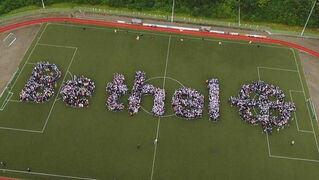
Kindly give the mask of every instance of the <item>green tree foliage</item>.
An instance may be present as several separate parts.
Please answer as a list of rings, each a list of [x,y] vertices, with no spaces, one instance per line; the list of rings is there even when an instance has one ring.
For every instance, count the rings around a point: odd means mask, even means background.
[[[236,19],[238,15],[238,7],[241,6],[241,18],[244,20],[256,22],[263,22],[280,23],[290,25],[297,25],[302,26],[305,22],[313,4],[314,0],[175,0],[175,12],[198,17]],[[116,7],[132,9],[143,11],[144,10],[149,10],[167,12],[167,13],[171,12],[173,0],[44,0],[47,5],[65,2],[81,4],[100,5],[107,5],[112,7]],[[0,0],[0,14],[4,14],[9,12],[14,9],[20,8],[29,5],[36,5],[41,6],[41,0]],[[314,27],[319,27],[319,0],[309,22],[309,26]]]

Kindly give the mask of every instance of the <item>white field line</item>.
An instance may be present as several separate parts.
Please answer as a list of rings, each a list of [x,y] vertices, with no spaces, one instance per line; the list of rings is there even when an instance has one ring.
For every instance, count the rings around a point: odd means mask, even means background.
[[[313,134],[314,132],[313,131],[303,130],[298,130],[301,132],[305,133],[309,133]]]
[[[17,69],[11,77],[7,84],[6,85],[5,89],[3,91],[0,96],[0,98],[1,98],[3,94],[7,89],[10,94],[11,90],[8,90],[8,87],[9,85],[12,81],[16,74],[19,70],[19,66]]]
[[[58,97],[59,97],[59,93],[61,89],[66,78],[66,74],[65,74],[61,84],[58,91],[57,92],[56,97],[52,105],[48,115],[47,117],[44,125],[41,132],[43,133],[45,129],[49,119],[53,110]],[[68,72],[73,62],[73,61],[78,49],[76,47],[75,50],[70,62],[66,71]]]
[[[35,130],[24,129],[16,128],[4,127],[0,127],[0,129],[5,130],[19,131],[23,132],[36,133],[43,133],[41,131]]]
[[[48,173],[34,172],[31,171],[31,172],[24,171],[12,169],[0,169],[1,171],[6,172],[6,171],[16,173],[21,173],[25,174],[38,175],[45,176],[56,177],[66,179],[71,179],[88,180],[95,180],[97,179],[91,178],[86,178],[82,177],[70,176],[63,175],[53,174]]]
[[[43,43],[39,43],[36,45],[43,46],[57,47],[62,48],[67,48],[74,49],[78,47],[69,46],[59,45],[49,44]]]
[[[29,62],[26,64],[31,65],[37,65],[37,63],[33,63]]]
[[[8,46],[9,47],[15,42],[17,38],[14,38]]]
[[[166,80],[165,82],[167,71],[167,69],[169,57],[171,38],[171,36],[169,36],[168,42],[167,53],[165,67],[164,74],[163,85],[163,89],[165,88],[165,84]],[[152,165],[151,175],[150,179],[153,180],[154,171],[155,167],[155,163],[156,159],[157,149],[158,143],[155,143],[153,160]],[[156,139],[158,139],[159,136],[160,124],[161,117],[158,118],[158,119],[156,135]]]
[[[276,48],[285,49],[289,50],[290,48],[289,47],[281,46],[276,46],[264,44],[252,44],[241,42],[240,41],[240,40],[229,41],[225,40],[206,39],[205,39],[205,41],[209,41],[218,42],[220,41],[226,43],[239,44],[251,46],[256,46],[258,45],[264,47]],[[163,34],[157,33],[146,32],[137,31],[133,29],[129,31],[131,32],[152,35],[166,37],[182,38],[186,39],[201,40],[202,42],[202,38],[190,37],[188,37],[188,35],[183,36],[181,35],[173,35],[162,33]],[[96,27],[77,25],[68,24],[54,23],[49,23],[49,25],[54,25],[67,26],[83,28],[94,29],[100,30],[113,31],[115,27]],[[127,30],[120,30],[118,29],[119,32],[123,32]]]
[[[270,158],[271,154],[271,153],[269,140],[268,133],[266,133],[267,144],[268,150],[268,154]]]
[[[8,92],[8,94],[5,99],[0,109],[0,111],[3,111],[6,106],[13,95],[13,93],[12,92]]]
[[[146,80],[145,83],[151,80],[158,79],[168,79],[172,80],[176,82],[183,87],[185,87],[181,82],[174,78],[169,77],[165,76],[167,77],[160,76],[156,76],[158,77],[153,77]]]
[[[294,112],[295,120],[296,118],[296,123],[297,131],[299,131],[298,120],[296,114],[296,112]],[[290,95],[291,99],[291,102],[294,103],[292,96],[291,90],[289,90]]]
[[[275,70],[286,71],[295,72],[299,72],[297,70],[285,69],[280,68],[266,67],[259,66],[258,68],[266,69]]]
[[[70,71],[66,72],[70,75],[71,79],[73,79],[73,76],[71,72]]]
[[[272,158],[276,158],[285,159],[294,160],[303,161],[314,162],[319,163],[319,160],[311,159],[299,158],[289,157],[283,156],[271,155],[268,157]]]
[[[3,42],[5,42],[9,37],[13,35],[13,33],[9,33],[5,38],[4,40],[3,38]]]
[[[299,77],[303,92],[305,100],[306,103],[307,100],[304,87],[303,84],[303,83],[300,73],[299,67],[297,62],[295,53],[293,49],[291,47],[291,50],[293,54],[295,62]],[[317,150],[319,153],[319,147],[316,134],[313,124],[313,121],[311,117],[310,111],[308,105],[309,104],[306,104],[308,111],[309,118],[311,119],[311,123],[312,129],[314,136],[316,144]]]
[[[258,77],[259,82],[261,80],[260,71],[259,67],[257,67]]]
[[[17,103],[21,103],[23,101],[19,100],[8,100],[8,101]]]
[[[7,85],[0,95],[0,99],[2,97],[4,93],[7,89]]]

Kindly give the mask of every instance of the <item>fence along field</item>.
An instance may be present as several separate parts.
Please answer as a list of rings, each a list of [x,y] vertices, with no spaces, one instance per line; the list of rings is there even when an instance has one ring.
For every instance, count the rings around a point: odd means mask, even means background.
[[[299,129],[310,132],[297,132],[297,121],[292,121],[289,127],[268,137],[261,133],[260,127],[251,127],[243,122],[238,115],[238,108],[231,108],[228,102],[229,97],[238,94],[241,86],[260,79],[268,83],[278,85],[286,95],[286,101],[293,101],[297,107],[308,110],[303,97],[310,98],[308,93],[298,57],[295,59],[291,50],[283,47],[271,47],[234,41],[226,41],[207,38],[203,41],[200,37],[158,34],[152,32],[121,29],[116,34],[113,28],[102,28],[91,26],[82,26],[67,24],[50,24],[43,27],[41,39],[35,42],[20,67],[21,75],[12,82],[16,85],[11,91],[13,95],[3,111],[0,112],[1,126],[13,128],[31,130],[27,132],[20,132],[13,129],[1,129],[0,135],[5,138],[0,140],[3,145],[0,154],[6,155],[8,172],[17,170],[18,176],[25,177],[54,178],[54,174],[61,178],[66,176],[102,179],[139,179],[144,178],[195,179],[200,177],[233,178],[238,177],[240,171],[242,177],[268,177],[272,179],[278,178],[284,165],[289,170],[296,166],[302,172],[309,172],[306,176],[310,178],[317,176],[316,165],[309,167],[306,162],[311,159],[315,163],[319,158],[315,138],[319,128],[304,112],[298,120]],[[160,118],[155,118],[146,113],[142,112],[130,117],[127,112],[112,113],[107,110],[105,86],[113,80],[113,73],[117,72],[125,74],[128,90],[134,83],[134,76],[137,69],[147,72],[148,83],[161,88],[165,85],[167,96],[171,97],[180,84],[170,79],[175,79],[187,87],[192,87],[208,98],[208,91],[204,80],[214,77],[219,78],[220,86],[221,118],[219,123],[208,122],[208,109],[204,108],[202,120],[186,121],[173,116]],[[96,85],[96,90],[90,101],[90,107],[85,109],[75,109],[65,105],[57,95],[47,103],[42,104],[13,102],[19,99],[19,94],[28,80],[36,62],[46,60],[58,65],[63,73],[55,91],[58,92],[64,82],[72,78],[70,74],[75,75],[84,75],[93,79]],[[141,106],[150,112],[153,103],[153,97],[143,97]],[[167,115],[172,114],[170,98],[166,98],[165,107]],[[300,177],[306,174],[296,172],[284,174],[291,178]],[[127,106],[127,94],[119,100]],[[25,171],[28,166],[32,169],[30,174],[18,174]],[[158,141],[156,151],[153,142],[158,133]],[[290,145],[291,137],[297,142],[292,149]],[[136,36],[143,34],[141,40],[136,40]],[[207,98],[203,107],[209,107]],[[249,164],[256,164],[254,170]],[[154,77],[164,77],[166,78],[151,79]],[[135,147],[140,144],[141,150]],[[229,169],[235,172],[230,174]],[[30,114],[28,118],[22,117]]]

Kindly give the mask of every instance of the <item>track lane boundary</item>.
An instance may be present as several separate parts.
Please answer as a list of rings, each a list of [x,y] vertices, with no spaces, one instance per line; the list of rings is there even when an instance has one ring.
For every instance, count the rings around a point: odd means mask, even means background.
[[[110,22],[101,21],[95,20],[80,19],[74,18],[43,18],[39,19],[35,19],[14,24],[1,28],[0,29],[0,34],[18,28],[35,24],[46,23],[61,22],[65,22],[83,24],[87,24],[105,26],[123,28],[138,29],[143,30],[147,30],[163,32],[191,35],[222,38],[228,39],[239,40],[259,42],[282,45],[300,50],[313,55],[319,58],[319,52],[313,50],[300,45],[284,41],[268,38],[259,38],[243,36],[239,36],[227,34],[222,34],[206,32],[194,31],[185,30],[181,31],[176,29],[163,28],[157,27],[151,27],[139,25]]]

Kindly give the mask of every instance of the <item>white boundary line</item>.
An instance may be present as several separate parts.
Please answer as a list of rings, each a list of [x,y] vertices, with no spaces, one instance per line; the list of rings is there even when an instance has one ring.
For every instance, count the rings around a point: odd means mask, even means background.
[[[296,70],[286,69],[278,68],[268,67],[258,66],[257,68],[267,69],[274,70],[286,71],[295,72],[299,72]]]
[[[72,176],[61,175],[55,174],[46,173],[36,172],[30,172],[18,170],[12,169],[0,169],[0,170],[4,172],[8,171],[9,172],[20,173],[27,174],[36,175],[47,176],[56,177],[69,179],[73,179],[88,180],[97,180],[93,178],[87,178]]]
[[[17,103],[21,103],[23,101],[19,100],[8,100],[8,101]]]
[[[37,43],[37,45],[41,46],[45,46],[58,47],[67,48],[74,49],[78,47],[71,46],[57,45],[51,44],[41,43]]]
[[[165,88],[165,84],[167,69],[169,57],[170,49],[171,40],[171,36],[169,36],[168,42],[167,53],[165,67],[164,74],[163,85],[163,89]],[[158,143],[155,143],[153,160],[152,165],[151,175],[150,179],[153,180],[154,171],[155,167],[155,163],[156,159],[157,149]],[[160,123],[161,117],[158,118],[158,119],[156,135],[156,139],[160,138],[159,137]]]

